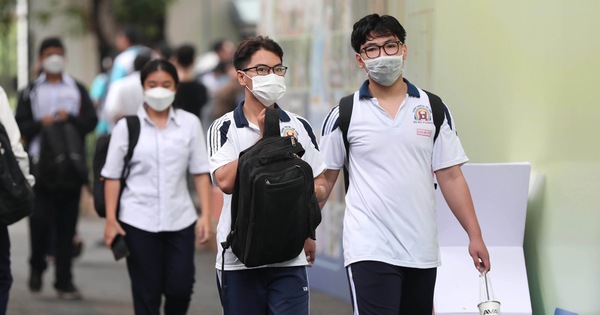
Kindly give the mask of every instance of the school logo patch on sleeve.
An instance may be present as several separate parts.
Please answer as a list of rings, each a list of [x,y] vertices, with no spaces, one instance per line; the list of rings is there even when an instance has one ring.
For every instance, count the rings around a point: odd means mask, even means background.
[[[293,137],[298,138],[298,133],[293,127],[289,126],[284,126],[282,129],[281,135],[284,137]]]

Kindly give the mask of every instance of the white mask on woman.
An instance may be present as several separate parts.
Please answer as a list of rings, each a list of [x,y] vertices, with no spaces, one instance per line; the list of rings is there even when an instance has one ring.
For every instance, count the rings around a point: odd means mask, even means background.
[[[144,100],[146,104],[157,112],[161,112],[168,108],[173,102],[175,97],[175,92],[169,89],[161,87],[156,87],[144,91]]]
[[[391,86],[400,76],[404,70],[404,65],[403,54],[399,56],[383,56],[373,59],[362,60],[364,61],[369,77],[378,83],[384,86]]]
[[[53,74],[58,74],[62,72],[64,68],[65,64],[65,58],[62,56],[58,54],[52,54],[44,59],[42,65],[43,70],[48,73]]]
[[[286,91],[285,81],[285,77],[271,73],[273,74],[263,75],[265,76],[258,75],[251,77],[244,73],[246,76],[252,80],[253,89],[251,90],[246,86],[247,89],[266,107],[267,107],[273,104],[283,96]]]

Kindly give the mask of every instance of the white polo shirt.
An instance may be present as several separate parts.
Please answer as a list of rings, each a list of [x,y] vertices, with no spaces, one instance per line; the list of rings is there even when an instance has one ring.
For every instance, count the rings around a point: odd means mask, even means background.
[[[249,122],[243,114],[243,101],[235,110],[224,115],[212,123],[208,132],[208,145],[210,169],[211,174],[220,167],[238,159],[240,152],[248,148],[259,140],[260,132],[259,127]],[[280,127],[282,136],[294,135],[306,150],[302,159],[309,163],[312,168],[315,178],[326,169],[322,159],[313,130],[309,123],[303,118],[287,111],[280,110]],[[231,194],[224,194],[224,201],[217,229],[217,243],[218,251],[215,267],[221,271],[222,255],[222,248],[220,243],[225,241],[231,230]],[[248,269],[229,249],[225,253],[225,270],[237,270]],[[303,250],[298,257],[286,262],[263,266],[262,267],[306,266],[307,260]]]
[[[187,187],[187,173],[198,174],[208,173],[208,162],[203,132],[199,119],[194,115],[183,110],[170,108],[168,121],[165,129],[159,129],[149,118],[142,105],[137,112],[141,125],[139,139],[132,156],[130,173],[126,181],[126,186],[121,197],[119,217],[120,221],[147,232],[177,231],[192,225],[197,219],[197,214]],[[125,120],[121,118],[113,129],[105,165],[101,173],[103,177],[114,179],[120,178],[126,153],[128,149],[128,131]]]
[[[437,223],[433,171],[464,163],[468,161],[451,121],[451,116],[448,110],[437,140],[433,143],[435,128],[429,100],[427,94],[406,80],[408,87],[407,96],[393,119],[368,92],[368,79],[354,95],[354,105],[347,138],[350,144],[349,174],[350,184],[346,196],[346,209],[344,219],[343,242],[345,266],[360,261],[378,261],[398,266],[418,268],[432,268],[441,265],[437,235]],[[339,125],[339,109],[337,105],[329,113],[323,124],[320,147],[328,169],[338,170],[344,167],[346,153]]]

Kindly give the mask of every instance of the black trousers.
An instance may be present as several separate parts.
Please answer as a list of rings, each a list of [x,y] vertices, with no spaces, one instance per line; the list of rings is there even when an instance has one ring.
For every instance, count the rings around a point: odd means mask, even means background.
[[[368,315],[395,315],[432,314],[434,289],[437,273],[437,268],[422,269],[402,267],[375,261],[359,261],[346,267],[355,314]]]
[[[0,224],[0,315],[6,314],[7,306],[9,298],[9,293],[13,280],[11,272],[10,263],[10,241],[7,226]]]
[[[34,187],[35,197],[34,209],[32,214],[29,219],[30,229],[30,238],[31,248],[30,265],[33,270],[44,271],[47,267],[46,255],[53,250],[55,257],[55,288],[61,289],[69,286],[72,282],[72,261],[73,239],[75,233],[79,212],[80,191],[58,193],[49,191],[41,187]]]
[[[191,299],[195,277],[194,257],[195,247],[195,223],[180,231],[153,233],[138,229],[130,225],[120,223],[127,234],[125,238],[130,254],[127,258],[127,266],[130,275],[135,315],[159,315],[160,311],[162,296],[165,296],[164,315],[182,315],[187,313]]]

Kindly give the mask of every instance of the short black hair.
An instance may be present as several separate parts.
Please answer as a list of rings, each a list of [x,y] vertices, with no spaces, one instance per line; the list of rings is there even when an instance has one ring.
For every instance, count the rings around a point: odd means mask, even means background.
[[[41,43],[39,49],[39,56],[41,56],[46,49],[49,48],[59,48],[63,50],[64,53],[65,49],[61,39],[58,37],[48,37],[50,38],[45,38]]]
[[[233,64],[236,70],[241,70],[245,68],[251,59],[254,54],[259,50],[263,49],[271,52],[275,54],[283,61],[283,51],[280,45],[273,40],[266,36],[256,36],[247,38],[238,45],[233,57]]]
[[[174,65],[167,60],[163,58],[164,59],[158,59],[152,60],[145,65],[142,69],[140,75],[142,85],[143,85],[148,76],[152,73],[161,70],[166,72],[171,75],[175,83],[175,86],[178,86],[179,82],[177,71]]]
[[[351,36],[351,45],[355,52],[359,53],[361,44],[362,46],[366,41],[377,37],[394,35],[403,43],[405,43],[406,34],[405,30],[395,17],[388,15],[371,14],[364,17],[354,24]]]
[[[152,58],[152,51],[149,49],[141,49],[138,53],[138,54],[134,60],[134,71],[141,71],[144,67]]]
[[[212,47],[211,46],[212,51],[218,53],[229,40],[225,39],[217,39],[217,40],[213,42]]]
[[[127,25],[123,27],[122,32],[125,37],[130,43],[132,45],[140,44],[142,41],[142,33],[139,27],[138,27],[134,25]]]
[[[194,63],[195,57],[195,49],[193,45],[189,44],[184,44],[179,47],[176,52],[176,57],[177,61],[180,65],[184,67],[188,67],[192,65]]]

